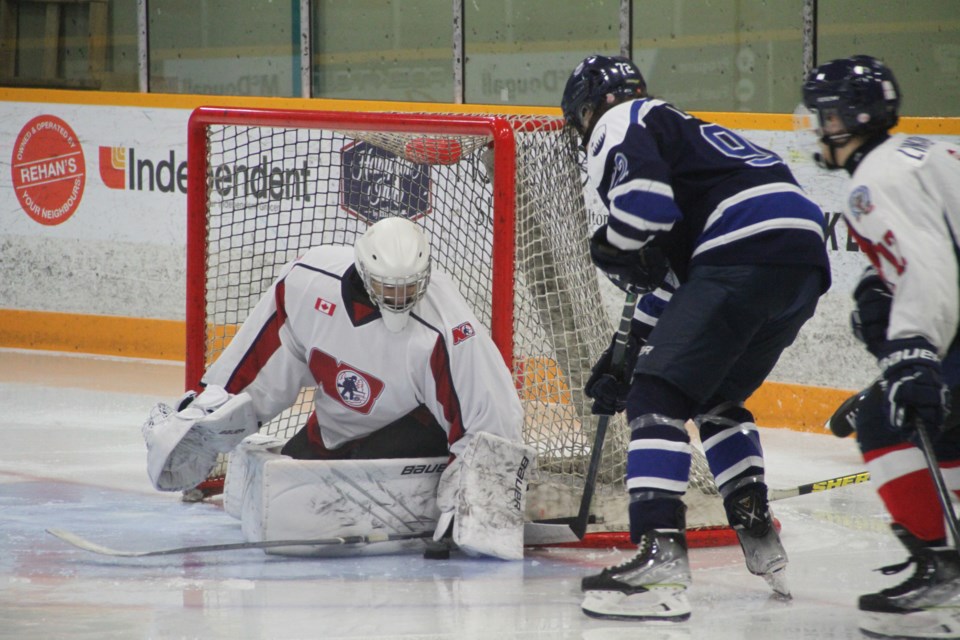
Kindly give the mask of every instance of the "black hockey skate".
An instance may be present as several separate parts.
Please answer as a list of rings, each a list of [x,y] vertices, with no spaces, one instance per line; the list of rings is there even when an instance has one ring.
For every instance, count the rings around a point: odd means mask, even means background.
[[[899,585],[859,597],[859,608],[862,612],[860,626],[863,632],[871,637],[914,638],[960,638],[960,607],[956,597],[960,594],[960,557],[955,549],[942,547],[925,549],[917,552],[905,562],[880,569],[887,576],[904,570],[912,564],[916,565],[915,574]]]
[[[581,609],[588,616],[607,619],[668,621],[677,622],[689,619],[691,611],[686,592],[691,580],[685,535],[679,531],[661,531],[653,530],[643,535],[636,556],[620,565],[604,569],[598,574],[582,579],[582,590],[586,593]]]
[[[758,482],[739,488],[724,501],[729,522],[737,534],[744,556],[747,568],[753,574],[763,577],[775,593],[780,597],[789,598],[791,594],[786,582],[785,571],[788,560],[769,510],[766,485]]]
[[[916,565],[915,574],[899,585],[874,593],[861,596],[859,600],[859,608],[864,611],[871,611],[885,613],[910,613],[937,605],[960,594],[960,556],[955,549],[947,547],[926,547],[915,550],[913,555],[902,563],[881,568],[880,571],[886,575],[898,573],[906,569],[912,564]]]
[[[915,564],[914,574],[899,585],[859,597],[859,609],[863,612],[860,625],[863,632],[874,637],[930,638],[960,638],[960,610],[955,599],[960,595],[960,556],[955,549],[943,546],[926,546],[899,525],[893,525],[894,532],[912,555],[904,562],[879,569],[886,575],[894,575]]]

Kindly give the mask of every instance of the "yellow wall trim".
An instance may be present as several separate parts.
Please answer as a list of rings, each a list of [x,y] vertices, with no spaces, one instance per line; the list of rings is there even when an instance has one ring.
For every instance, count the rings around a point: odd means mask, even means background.
[[[556,107],[504,105],[462,104],[322,99],[147,93],[107,92],[12,88],[0,88],[0,102],[34,102],[39,103],[191,109],[202,106],[211,106],[313,110],[390,111],[401,112],[456,113],[561,116],[560,109]],[[793,114],[766,113],[703,112],[693,111],[694,115],[732,128],[760,130],[793,130]],[[960,135],[960,117],[901,117],[895,132],[925,134]]]
[[[181,361],[185,358],[185,323],[178,321],[109,316],[87,315],[22,310],[0,309],[0,347],[7,348],[46,350],[126,357]]]
[[[834,411],[855,391],[775,382],[767,382],[747,401],[746,406],[754,415],[756,424],[766,427],[784,427],[796,431],[815,433],[830,433],[825,424]]]
[[[183,361],[185,356],[185,324],[180,321],[0,309],[0,348],[28,349],[162,360]],[[760,426],[775,426],[803,432],[825,433],[824,424],[833,412],[852,392],[845,390],[772,382],[768,382],[757,391],[747,404]]]

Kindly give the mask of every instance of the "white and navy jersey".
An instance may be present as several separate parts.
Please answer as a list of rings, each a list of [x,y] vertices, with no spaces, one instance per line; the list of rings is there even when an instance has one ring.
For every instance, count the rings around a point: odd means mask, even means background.
[[[352,440],[368,435],[424,405],[447,432],[451,453],[460,454],[470,435],[484,430],[516,442],[522,440],[522,408],[509,371],[498,350],[449,277],[434,270],[425,295],[415,307],[403,332],[390,332],[364,290],[355,266],[353,248],[323,246],[310,249],[303,257],[285,266],[276,282],[256,306],[226,350],[207,371],[202,383],[221,385],[233,394],[244,390],[252,396],[258,419],[266,422],[294,403],[302,387],[316,387],[315,411],[325,446],[333,450]]]
[[[668,272],[663,282],[656,289],[641,296],[638,300],[631,323],[631,334],[643,345],[658,322],[660,317],[679,286],[678,280],[672,272]]]
[[[609,211],[607,239],[613,246],[631,251],[652,242],[663,248],[682,283],[690,267],[699,264],[802,264],[822,268],[825,291],[829,284],[829,266],[825,246],[826,219],[821,209],[806,196],[780,157],[719,125],[702,121],[660,100],[645,98],[616,105],[601,116],[591,135],[587,150],[588,188],[595,189]]]
[[[957,241],[960,236],[960,146],[922,137],[897,134],[871,149],[854,167],[848,189],[845,218],[859,244],[894,293],[887,338],[891,340],[919,336],[924,337],[944,355],[957,333],[960,310]]]

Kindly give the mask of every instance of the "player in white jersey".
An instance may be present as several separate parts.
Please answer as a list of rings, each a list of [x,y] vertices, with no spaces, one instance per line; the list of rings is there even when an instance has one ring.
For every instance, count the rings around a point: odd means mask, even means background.
[[[872,263],[855,291],[854,332],[878,359],[881,379],[854,402],[857,439],[873,481],[893,521],[893,531],[910,552],[909,561],[883,571],[888,574],[915,565],[917,573],[898,586],[862,596],[858,605],[864,613],[864,630],[876,634],[927,638],[916,620],[908,623],[914,630],[906,631],[888,617],[910,613],[910,619],[931,613],[937,605],[960,593],[960,556],[947,543],[943,510],[918,441],[917,428],[929,431],[947,486],[960,490],[960,429],[942,430],[948,414],[948,388],[960,384],[957,332],[960,321],[960,267],[958,261],[960,222],[960,146],[919,136],[888,133],[897,123],[901,95],[892,71],[876,58],[862,55],[828,62],[811,71],[803,86],[803,105],[819,144],[818,163],[825,168],[846,170],[850,177],[844,216],[850,232]],[[960,637],[956,620],[937,625],[936,637]]]
[[[610,214],[590,240],[593,263],[626,289],[648,292],[638,306],[626,352],[628,365],[619,373],[608,349],[597,363],[585,389],[600,413],[625,410],[631,431],[626,468],[631,540],[640,546],[635,558],[582,580],[583,612],[594,617],[681,621],[691,614],[686,592],[691,580],[686,545],[683,496],[688,484],[693,450],[686,422],[695,422],[731,525],[737,532],[749,572],[763,577],[780,596],[790,597],[784,578],[787,558],[768,507],[764,457],[754,417],[743,404],[759,387],[815,308],[830,281],[823,211],[803,193],[787,165],[776,154],[715,123],[706,122],[648,94],[643,76],[633,62],[621,57],[589,56],[573,71],[560,102],[567,122],[579,134],[586,157],[587,186],[603,203]]]
[[[450,454],[453,460],[441,478],[441,489],[450,484],[470,443],[482,435],[521,444],[522,409],[509,371],[499,351],[449,277],[431,270],[430,248],[425,236],[411,220],[389,217],[372,225],[353,247],[318,246],[288,264],[248,316],[234,339],[202,377],[203,394],[180,405],[178,415],[190,413],[173,436],[167,422],[155,420],[145,428],[154,483],[159,489],[182,490],[204,479],[218,451],[224,453],[293,404],[303,387],[316,387],[313,411],[306,424],[280,452],[295,459],[363,459],[425,457]],[[199,417],[201,425],[213,422],[215,433],[197,433],[185,424]],[[444,513],[455,508],[456,495],[438,505]],[[186,441],[199,438],[200,443],[190,446]]]

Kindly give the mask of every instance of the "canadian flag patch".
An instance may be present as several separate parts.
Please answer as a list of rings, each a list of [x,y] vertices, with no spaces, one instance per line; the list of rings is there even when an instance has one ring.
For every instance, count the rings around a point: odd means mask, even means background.
[[[453,342],[454,346],[457,345],[474,336],[476,333],[470,322],[465,322],[453,328]]]
[[[333,315],[336,308],[336,304],[326,300],[318,297],[315,305],[315,309],[326,315],[331,316]]]

